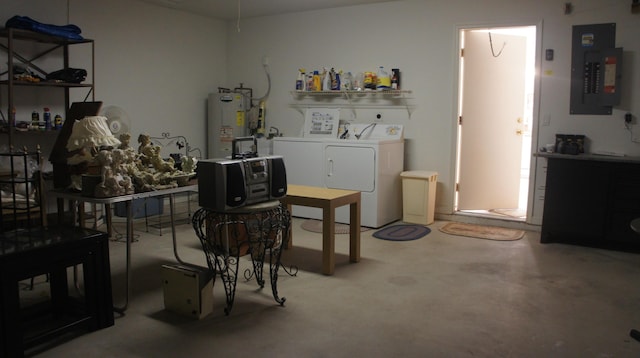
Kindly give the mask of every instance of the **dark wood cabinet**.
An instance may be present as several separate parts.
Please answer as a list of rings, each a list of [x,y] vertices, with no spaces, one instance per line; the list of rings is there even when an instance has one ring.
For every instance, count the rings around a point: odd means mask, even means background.
[[[541,242],[561,242],[600,246],[609,246],[613,248],[640,248],[640,236],[630,229],[630,221],[640,216],[640,158],[630,157],[607,157],[588,155],[576,155],[547,154],[542,156],[548,159],[544,209],[541,236]]]

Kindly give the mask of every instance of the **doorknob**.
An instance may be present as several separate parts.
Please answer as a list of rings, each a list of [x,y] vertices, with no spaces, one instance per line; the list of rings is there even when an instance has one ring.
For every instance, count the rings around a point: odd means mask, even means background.
[[[517,120],[517,123],[522,123],[523,122],[522,118],[519,117]]]
[[[523,133],[523,131],[519,129],[517,130],[516,131],[517,136],[518,135],[522,135]]]

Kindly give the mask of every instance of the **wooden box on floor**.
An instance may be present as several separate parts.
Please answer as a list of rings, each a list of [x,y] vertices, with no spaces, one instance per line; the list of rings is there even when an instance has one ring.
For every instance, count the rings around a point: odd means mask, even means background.
[[[194,318],[201,319],[205,317],[213,311],[213,276],[209,268],[177,265],[162,265],[162,278],[165,309],[177,313]]]

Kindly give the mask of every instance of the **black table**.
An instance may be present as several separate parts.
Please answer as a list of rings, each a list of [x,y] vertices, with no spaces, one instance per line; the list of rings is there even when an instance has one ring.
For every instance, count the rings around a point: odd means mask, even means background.
[[[21,357],[26,349],[34,347],[71,331],[82,329],[92,331],[114,325],[108,241],[107,234],[93,230],[77,228],[41,228],[0,234],[0,330],[3,334],[0,338],[0,357]],[[49,275],[51,300],[26,307],[21,307],[19,287],[18,282],[38,275]],[[82,268],[84,287],[79,294],[70,294],[80,286],[73,287],[66,274],[77,266]]]
[[[273,296],[276,302],[283,306],[286,299],[279,296],[277,288],[278,272],[281,265],[281,255],[288,239],[290,217],[286,208],[278,201],[271,201],[222,212],[218,212],[203,208],[196,211],[192,220],[195,231],[200,240],[207,259],[208,266],[215,274],[213,278],[215,283],[216,276],[220,274],[226,295],[226,301],[225,314],[229,314],[234,303],[240,256],[250,254],[253,268],[245,270],[244,277],[248,280],[255,276],[260,287],[264,287],[263,270],[265,259],[268,253],[270,268],[270,278]]]

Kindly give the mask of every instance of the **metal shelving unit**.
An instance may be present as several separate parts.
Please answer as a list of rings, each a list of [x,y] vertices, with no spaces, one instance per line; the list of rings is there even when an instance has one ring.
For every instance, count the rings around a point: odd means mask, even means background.
[[[13,145],[13,138],[15,134],[15,120],[13,111],[14,105],[14,87],[21,86],[36,88],[53,87],[62,88],[64,92],[65,104],[65,118],[67,118],[70,105],[69,93],[71,88],[84,88],[89,90],[85,99],[91,95],[95,101],[94,81],[95,69],[95,54],[94,41],[89,39],[77,40],[72,40],[25,30],[10,28],[1,28],[0,33],[0,39],[5,39],[6,43],[0,43],[0,48],[6,52],[7,63],[8,67],[7,71],[0,73],[0,85],[7,86],[7,104],[6,119],[9,125],[4,128],[0,128],[0,132],[7,132],[9,140],[9,145]],[[39,76],[46,78],[48,72],[38,66],[34,62],[56,51],[62,51],[63,69],[69,69],[69,45],[87,44],[91,46],[91,83],[69,83],[46,81],[34,82],[14,79],[14,67],[16,63],[22,63],[37,72]],[[45,49],[39,51],[31,57],[25,57],[16,51],[16,41],[36,43],[47,45]]]

